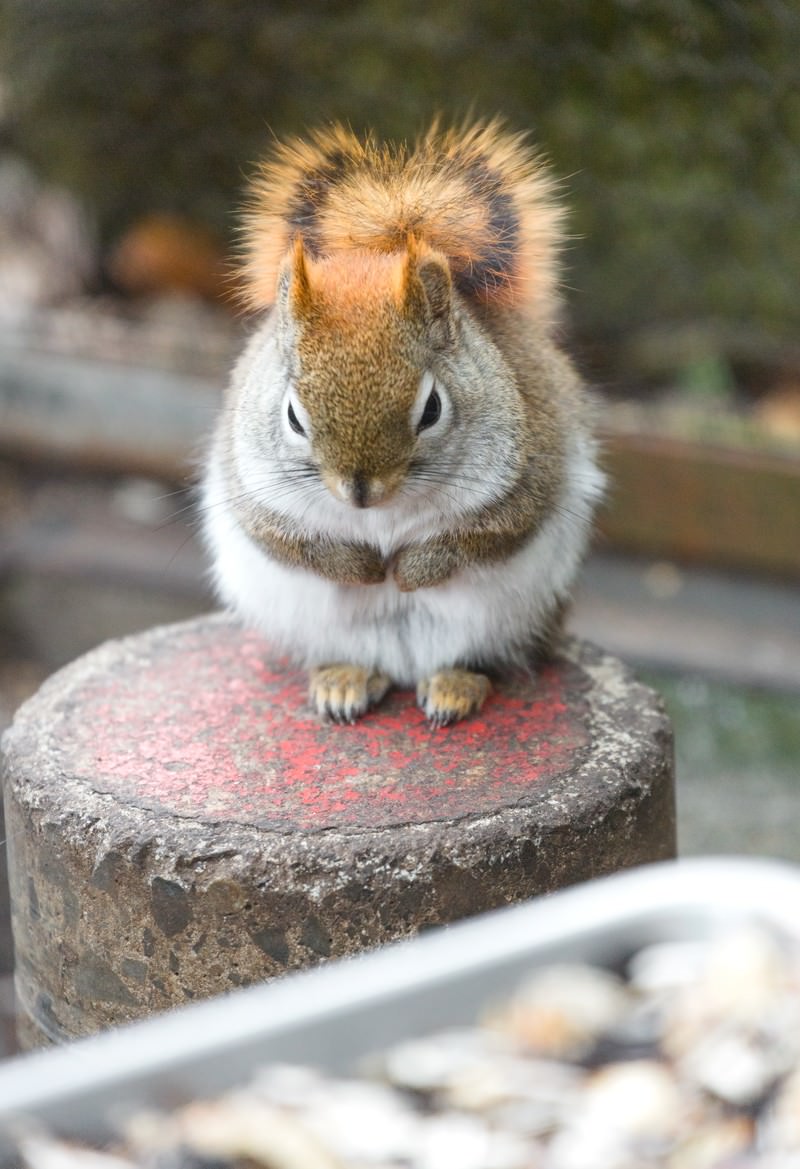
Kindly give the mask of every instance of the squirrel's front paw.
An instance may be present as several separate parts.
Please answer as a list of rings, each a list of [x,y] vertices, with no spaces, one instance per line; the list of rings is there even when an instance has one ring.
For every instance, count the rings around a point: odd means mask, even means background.
[[[319,715],[338,723],[351,723],[383,698],[391,683],[386,675],[375,672],[371,673],[363,667],[345,663],[311,669],[310,674],[309,699]]]
[[[450,549],[438,541],[429,541],[428,543],[408,546],[399,550],[393,565],[393,575],[399,591],[408,592],[421,588],[432,587],[442,583],[450,577],[457,567]]]
[[[462,719],[480,710],[491,689],[491,685],[487,676],[462,669],[450,669],[440,671],[419,682],[417,688],[417,701],[433,727],[441,727]]]
[[[370,545],[353,543],[336,545],[326,556],[325,573],[340,584],[371,584],[380,583],[386,579],[386,564],[379,551]]]

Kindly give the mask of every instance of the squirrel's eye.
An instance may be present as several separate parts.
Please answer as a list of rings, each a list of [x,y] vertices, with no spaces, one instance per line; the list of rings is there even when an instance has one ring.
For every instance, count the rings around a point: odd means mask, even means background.
[[[290,400],[288,403],[288,408],[287,413],[290,426],[293,431],[299,435],[305,435],[305,431],[302,425],[298,419]]]
[[[436,389],[432,389],[427,400],[422,414],[418,423],[417,430],[418,433],[423,430],[434,426],[441,416],[442,407],[440,397]]]

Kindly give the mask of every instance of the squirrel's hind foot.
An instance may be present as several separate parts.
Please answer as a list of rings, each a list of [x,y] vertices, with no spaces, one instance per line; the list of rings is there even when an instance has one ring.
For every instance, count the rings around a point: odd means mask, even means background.
[[[441,670],[417,684],[417,701],[433,728],[439,728],[460,720],[480,710],[491,689],[489,679],[484,675],[461,669]]]
[[[381,673],[371,672],[364,667],[347,664],[335,664],[310,670],[309,687],[309,699],[319,716],[337,723],[352,723],[383,698],[391,684],[389,677]]]

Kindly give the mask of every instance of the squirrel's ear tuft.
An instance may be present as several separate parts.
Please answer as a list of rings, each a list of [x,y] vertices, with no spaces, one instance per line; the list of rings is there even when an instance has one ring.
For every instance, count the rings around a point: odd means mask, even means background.
[[[409,237],[401,272],[400,299],[401,309],[406,316],[424,323],[431,327],[441,342],[449,340],[452,330],[452,282],[449,265],[446,258],[418,244],[413,237]]]
[[[450,318],[452,285],[449,265],[445,260],[430,255],[417,264],[417,275],[424,288],[430,312],[435,319]]]
[[[298,319],[308,316],[311,309],[313,297],[302,238],[298,235],[295,239],[290,252],[285,259],[281,268],[278,281],[277,302],[281,310]]]

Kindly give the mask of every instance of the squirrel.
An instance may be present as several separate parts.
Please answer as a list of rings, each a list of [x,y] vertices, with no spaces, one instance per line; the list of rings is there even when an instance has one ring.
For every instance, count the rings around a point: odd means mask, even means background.
[[[204,527],[218,593],[225,602],[310,672],[310,702],[322,718],[351,723],[395,686],[416,688],[418,705],[435,728],[479,711],[498,669],[530,665],[553,645],[587,544],[594,510],[605,480],[597,464],[591,398],[553,337],[558,305],[556,264],[563,224],[554,181],[525,139],[494,121],[443,130],[436,124],[413,144],[386,145],[337,125],[279,145],[254,178],[244,221],[243,297],[249,308],[263,314],[233,372],[203,482]]]

